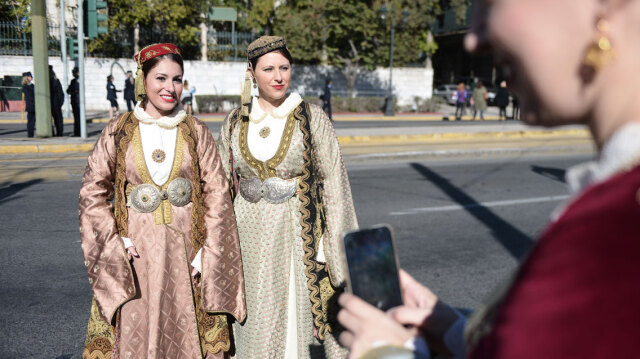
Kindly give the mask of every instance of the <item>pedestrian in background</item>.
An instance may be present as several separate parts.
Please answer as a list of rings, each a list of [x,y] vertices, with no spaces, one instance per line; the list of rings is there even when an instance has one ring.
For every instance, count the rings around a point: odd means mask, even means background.
[[[517,95],[514,94],[512,98],[512,114],[511,118],[514,120],[519,120],[520,118],[520,111],[519,100],[517,96]]]
[[[322,109],[326,112],[330,120],[333,121],[332,117],[331,92],[332,80],[330,79],[325,80],[325,85],[322,97],[323,103]]]
[[[50,88],[50,98],[51,110],[55,132],[55,136],[59,137],[63,136],[63,120],[62,107],[64,103],[65,95],[61,84],[54,71],[52,66],[49,64]]]
[[[509,103],[509,90],[508,92],[506,81],[501,81],[500,86],[497,91],[495,98],[496,105],[499,107],[499,120],[506,120],[507,118],[506,109]]]
[[[7,99],[6,100],[6,95],[5,88],[2,86],[3,84],[2,80],[0,78],[0,112],[9,111],[9,103]]]
[[[433,293],[403,272],[400,277],[405,305],[386,314],[352,295],[341,295],[339,319],[346,329],[341,336],[341,342],[352,349],[350,358],[357,358],[376,345],[411,346],[409,353],[420,347],[425,358],[431,355],[420,338],[426,339],[434,350],[455,358],[492,359],[638,358],[640,332],[640,268],[638,261],[640,230],[640,94],[636,91],[640,76],[637,66],[640,47],[640,1],[621,0],[617,1],[585,0],[575,1],[496,0],[476,2],[471,30],[465,39],[466,48],[474,52],[493,50],[494,58],[503,59],[504,65],[514,69],[509,85],[522,102],[522,119],[530,125],[553,127],[573,124],[589,128],[597,154],[593,160],[568,169],[565,178],[572,196],[554,212],[550,223],[513,274],[494,291],[469,320],[440,301]]]
[[[22,75],[22,91],[24,98],[24,110],[27,114],[27,136],[30,138],[34,137],[35,129],[35,100],[33,78],[31,72],[24,72]]]
[[[78,83],[79,75],[79,70],[77,67],[73,67],[72,74],[73,78],[70,83],[66,91],[70,96],[72,111],[74,119],[73,128],[73,137],[80,137],[80,118],[79,95],[79,81]]]
[[[480,119],[484,121],[484,112],[487,108],[487,104],[488,94],[486,88],[482,82],[483,81],[479,81],[476,86],[472,94],[472,98],[474,105],[473,120],[475,120],[478,111],[480,114]]]
[[[117,90],[113,82],[113,76],[108,74],[107,79],[107,83],[106,87],[107,91],[107,99],[110,103],[110,107],[109,114],[111,120],[119,116],[119,108],[117,100],[116,92],[120,92],[123,90]]]
[[[466,106],[467,95],[467,91],[464,83],[460,82],[458,85],[456,93],[456,110],[455,114],[456,120],[461,120],[462,116],[464,115],[464,111]]]
[[[193,109],[192,105],[193,101],[193,95],[197,89],[193,88],[189,88],[189,84],[187,80],[184,80],[183,86],[183,90],[181,98],[181,102],[183,106],[183,109],[187,114],[192,115],[193,113]]]
[[[134,108],[136,104],[135,97],[135,79],[133,78],[132,71],[127,71],[126,73],[127,77],[124,84],[124,98],[127,104],[127,109],[129,112],[133,111],[133,106]]]

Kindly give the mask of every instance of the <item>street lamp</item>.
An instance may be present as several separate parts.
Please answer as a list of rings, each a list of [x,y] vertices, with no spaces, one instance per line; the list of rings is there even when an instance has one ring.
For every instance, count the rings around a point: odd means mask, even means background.
[[[396,24],[395,19],[395,9],[392,4],[390,11],[388,10],[386,6],[382,6],[380,10],[380,17],[384,22],[388,16],[391,20],[391,31],[390,50],[389,81],[386,105],[384,116],[394,116],[393,103],[392,73],[393,69],[394,40],[395,36],[395,28]],[[402,22],[404,23],[407,21],[409,14],[406,8],[402,13],[403,17]]]

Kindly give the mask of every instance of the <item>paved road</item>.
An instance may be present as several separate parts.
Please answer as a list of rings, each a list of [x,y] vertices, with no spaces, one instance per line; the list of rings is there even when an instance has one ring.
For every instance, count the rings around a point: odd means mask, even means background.
[[[566,193],[562,179],[565,168],[589,158],[589,155],[543,157],[517,156],[497,159],[470,158],[404,162],[387,161],[371,163],[347,160],[360,225],[366,226],[378,223],[389,223],[395,228],[401,265],[421,281],[428,284],[445,300],[456,306],[474,308],[488,291],[512,269],[546,223],[549,213],[564,197]],[[0,358],[80,358],[90,303],[91,294],[83,263],[77,228],[77,195],[86,154],[68,154],[63,157],[33,158],[22,156],[7,156],[0,159],[0,173],[13,173],[0,178],[0,213],[3,223],[0,235]]]

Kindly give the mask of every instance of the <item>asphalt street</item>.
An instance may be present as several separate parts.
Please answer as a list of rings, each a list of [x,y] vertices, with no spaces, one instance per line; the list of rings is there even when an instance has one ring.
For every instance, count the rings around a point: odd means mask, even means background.
[[[356,209],[361,227],[386,222],[394,227],[401,266],[428,285],[446,301],[458,307],[475,308],[489,290],[510,272],[544,227],[550,213],[567,195],[562,175],[567,167],[587,159],[590,155],[555,155],[546,157],[516,156],[505,158],[465,158],[453,159],[369,162],[347,160]],[[0,178],[0,215],[4,220],[0,235],[0,338],[0,358],[80,358],[91,300],[91,291],[84,268],[77,225],[77,197],[86,155],[76,153],[62,157],[32,158],[23,156],[3,157],[0,161],[2,172],[11,169],[26,174],[47,163],[56,165],[36,176]]]

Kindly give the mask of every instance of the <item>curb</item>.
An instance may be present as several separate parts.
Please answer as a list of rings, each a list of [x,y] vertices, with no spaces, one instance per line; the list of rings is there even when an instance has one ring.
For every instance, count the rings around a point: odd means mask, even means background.
[[[568,137],[587,138],[590,136],[588,131],[584,129],[572,129],[570,130],[556,130],[550,131],[534,130],[487,132],[467,133],[469,132],[447,133],[424,134],[416,135],[394,135],[372,136],[339,136],[338,139],[341,145],[355,146],[358,145],[376,145],[400,143],[411,143],[428,142],[451,141],[465,139],[489,139],[493,138],[500,139],[516,139],[520,138],[524,139],[557,137]]]
[[[364,115],[360,116],[356,115],[343,116],[334,116],[334,121],[339,122],[377,121],[381,122],[398,121],[451,121],[451,122],[455,121],[455,117],[450,115],[442,114],[432,114],[428,115],[402,115],[387,117],[380,115]],[[201,117],[195,116],[203,122],[208,122],[219,123],[224,121],[225,116],[205,116]],[[27,120],[11,119],[4,120],[0,120],[0,124],[26,124]],[[96,118],[92,119],[88,119],[86,123],[107,123],[111,120],[107,118]],[[499,116],[485,116],[485,120],[500,120]],[[472,121],[472,117],[467,115],[460,118],[464,121]],[[73,119],[64,119],[63,124],[73,124]],[[442,119],[447,118],[447,120]]]
[[[338,136],[339,143],[344,146],[376,145],[395,144],[400,143],[405,144],[409,143],[438,142],[461,140],[466,139],[516,139],[520,138],[525,139],[560,137],[589,138],[589,134],[587,130],[581,129],[573,129],[569,130],[541,131],[542,130],[520,131],[482,132],[472,133],[463,132],[451,133],[443,133],[412,135],[356,136]],[[77,144],[48,144],[0,145],[0,154],[52,153],[75,152],[87,152],[93,149],[94,143],[79,143]]]
[[[76,152],[87,152],[92,150],[95,144],[91,143],[85,143],[83,144],[75,144],[43,145],[0,145],[0,154],[15,154],[38,153],[53,153]]]

